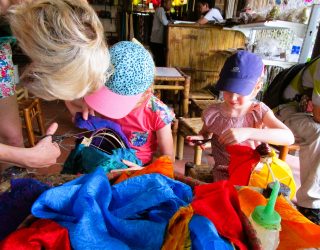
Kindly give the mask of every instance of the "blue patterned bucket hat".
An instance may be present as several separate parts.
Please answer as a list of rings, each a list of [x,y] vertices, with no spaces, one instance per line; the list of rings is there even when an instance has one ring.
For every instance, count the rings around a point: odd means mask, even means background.
[[[118,119],[127,115],[135,106],[145,91],[150,87],[154,80],[155,70],[155,65],[151,55],[142,45],[127,41],[123,41],[114,45],[110,50],[110,54],[111,62],[114,68],[114,72],[101,89],[94,93],[85,97],[85,100],[90,107],[99,113],[107,117]]]

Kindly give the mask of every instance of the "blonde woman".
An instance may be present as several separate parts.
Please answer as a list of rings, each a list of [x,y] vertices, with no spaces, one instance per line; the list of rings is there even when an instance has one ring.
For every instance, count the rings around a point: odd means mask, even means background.
[[[12,31],[24,53],[30,58],[32,62],[26,69],[21,77],[21,81],[33,94],[47,100],[60,99],[68,101],[69,107],[75,107],[73,101],[81,98],[87,94],[93,92],[102,86],[108,76],[109,62],[109,56],[107,47],[104,40],[103,28],[95,12],[86,1],[72,0],[35,0],[33,1],[18,1],[22,3],[14,5],[8,10],[7,16]],[[47,138],[39,143],[46,143],[56,148],[51,148],[52,154],[47,154],[48,157],[55,157],[55,161],[60,152],[57,145]],[[7,155],[3,155],[1,151],[11,150],[12,154],[12,148],[0,147],[0,159],[11,162]],[[2,8],[8,8],[10,1],[0,0]],[[39,159],[39,162],[33,167],[41,167],[41,161],[46,162],[44,166],[49,165],[44,159]],[[54,125],[50,129],[50,134],[54,133],[58,126]],[[23,161],[21,165],[26,165]]]

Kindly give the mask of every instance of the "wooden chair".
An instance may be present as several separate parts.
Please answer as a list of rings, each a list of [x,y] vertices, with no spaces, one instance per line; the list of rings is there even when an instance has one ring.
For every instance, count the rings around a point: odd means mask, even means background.
[[[29,144],[32,148],[36,143],[35,136],[35,132],[36,132],[33,127],[34,121],[35,118],[38,126],[38,133],[41,136],[45,135],[45,130],[44,121],[42,116],[42,112],[40,104],[40,100],[37,98],[29,98],[28,92],[26,88],[22,87],[18,87],[16,91],[20,117],[23,119],[23,126],[26,130]]]

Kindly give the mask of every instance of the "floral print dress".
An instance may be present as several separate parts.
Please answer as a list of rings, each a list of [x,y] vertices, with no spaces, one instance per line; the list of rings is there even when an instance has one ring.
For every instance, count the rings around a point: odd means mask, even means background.
[[[4,98],[15,94],[14,73],[14,69],[12,59],[12,55],[11,48],[9,43],[1,43],[0,41],[0,98]]]

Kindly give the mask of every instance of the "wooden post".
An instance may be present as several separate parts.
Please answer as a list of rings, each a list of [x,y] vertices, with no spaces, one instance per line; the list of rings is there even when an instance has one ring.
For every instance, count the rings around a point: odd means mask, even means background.
[[[28,139],[31,147],[35,146],[35,139],[33,131],[32,122],[30,113],[30,109],[28,108],[26,108],[23,110],[25,122],[27,133]]]

